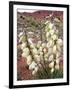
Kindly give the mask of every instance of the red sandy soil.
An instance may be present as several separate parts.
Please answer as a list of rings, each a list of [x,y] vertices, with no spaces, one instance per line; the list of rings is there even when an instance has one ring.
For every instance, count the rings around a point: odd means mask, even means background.
[[[39,10],[37,11],[32,13],[28,12],[30,13],[26,12],[22,12],[24,13],[17,12],[17,15],[27,16],[26,17],[30,16],[39,21],[43,20],[43,19],[51,14],[53,14],[53,17],[59,16],[61,21],[63,20],[63,11],[51,11],[43,10]],[[18,20],[18,23],[22,23],[23,21],[22,20]]]
[[[31,80],[32,78],[32,72],[24,66],[26,66],[26,59],[24,58],[19,58],[21,59],[17,61],[17,70],[19,75],[19,79],[22,80]]]
[[[45,17],[51,15],[49,14],[53,14],[53,16],[59,16],[63,17],[63,12],[61,11],[52,11],[42,10],[38,10],[38,11],[31,13],[26,12],[20,13],[19,12],[17,13],[25,16],[31,16],[37,19],[44,19]]]

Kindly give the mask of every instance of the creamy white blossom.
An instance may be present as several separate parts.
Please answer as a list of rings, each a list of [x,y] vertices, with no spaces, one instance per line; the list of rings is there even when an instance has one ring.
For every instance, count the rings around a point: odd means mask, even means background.
[[[45,59],[44,57],[45,61],[48,61],[48,58],[45,57]]]
[[[47,49],[45,47],[43,50],[44,53],[47,53]]]
[[[30,52],[28,47],[27,47],[23,49],[23,52],[28,53]]]
[[[33,41],[32,43],[33,39],[31,38],[29,38],[28,41],[30,44],[33,44]]]
[[[40,55],[43,55],[43,52],[41,50]]]
[[[38,69],[38,65],[37,68],[36,66],[34,70],[37,72],[39,68]]]
[[[46,34],[46,38],[48,38],[50,34],[48,31]]]
[[[53,53],[55,53],[56,55],[57,50],[57,46],[55,44],[53,47]]]
[[[53,61],[54,57],[54,55],[52,54],[50,55],[48,60],[51,61]]]
[[[29,69],[32,70],[38,65],[34,62],[36,61],[31,61],[33,62],[29,65]]]
[[[56,34],[55,34],[50,37],[54,40],[57,40],[58,38]]]
[[[23,42],[20,47],[22,49],[26,48],[27,44],[26,42]]]
[[[53,61],[49,63],[49,68],[53,68],[54,66],[54,61]]]
[[[35,48],[31,51],[33,51],[33,54],[38,54],[38,50]]]
[[[36,73],[38,70],[39,69],[37,65],[37,68],[36,66],[32,72],[32,75],[36,74]]]
[[[34,55],[35,60],[38,62],[40,62],[40,55]]]
[[[23,34],[23,32],[20,32],[18,36],[19,37],[21,37]]]
[[[47,52],[45,55],[44,53],[44,58],[48,58],[49,56]]]
[[[27,57],[29,54],[30,53],[24,52],[22,53],[22,57]]]
[[[28,57],[27,55],[27,63],[29,66],[32,62],[32,58],[30,54]]]
[[[56,64],[59,64],[60,62],[60,58],[57,58],[56,60]]]
[[[58,39],[57,42],[58,45],[62,46],[63,44],[63,43],[62,39]]]
[[[55,72],[54,71],[54,68],[51,68],[51,73]]]
[[[41,47],[40,46],[39,51],[42,52],[43,48]]]
[[[47,44],[48,49],[49,48],[53,46],[54,45],[54,41],[52,40],[50,40]]]
[[[45,48],[46,47],[46,43],[42,43],[42,48]]]
[[[37,46],[37,48],[40,48],[41,44],[41,41],[38,41]]]
[[[35,75],[36,71],[34,69],[32,72],[32,75]]]
[[[34,44],[30,44],[30,48],[33,48],[31,49],[35,48],[35,45]]]
[[[61,55],[61,53],[57,51],[56,54],[56,58],[59,58]]]
[[[22,35],[19,39],[19,42],[21,42],[23,38],[23,37]]]
[[[52,29],[54,25],[51,23],[49,23],[49,28]]]
[[[55,67],[55,69],[59,70],[59,64],[56,64]]]
[[[48,24],[49,22],[50,21],[46,21],[45,24]]]
[[[53,35],[55,31],[53,29],[48,32],[52,35]]]
[[[48,48],[48,55],[53,53],[53,48]]]
[[[62,49],[59,44],[58,46],[57,44],[57,49],[61,54]]]

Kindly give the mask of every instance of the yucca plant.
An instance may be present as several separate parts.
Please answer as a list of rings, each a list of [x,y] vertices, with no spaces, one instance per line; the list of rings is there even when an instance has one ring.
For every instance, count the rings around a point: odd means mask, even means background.
[[[19,34],[19,40],[23,43],[20,46],[20,47],[22,51],[22,57],[25,57],[26,59],[26,60],[28,67],[29,70],[32,70],[32,73],[33,79],[42,79],[61,78],[63,77],[63,72],[60,68],[60,62],[62,55],[62,51],[63,41],[58,34],[59,34],[59,32],[56,28],[55,24],[50,21],[51,19],[38,23],[40,22],[35,23],[37,22],[33,20],[35,19],[30,20],[29,18],[28,21],[26,17],[25,19],[26,23],[28,23],[35,27],[35,30],[33,32],[38,29],[40,33],[40,41],[37,41],[37,43],[33,43],[31,39],[32,38],[28,38],[27,33],[27,27],[24,28],[24,25],[23,28],[22,35],[20,36]],[[42,33],[45,32],[44,34]],[[22,40],[21,38],[22,36]]]

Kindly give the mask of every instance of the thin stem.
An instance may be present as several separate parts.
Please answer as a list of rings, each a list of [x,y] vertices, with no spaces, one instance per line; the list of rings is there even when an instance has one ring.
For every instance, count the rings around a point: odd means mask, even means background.
[[[33,60],[34,58],[34,57],[31,50],[28,40],[26,32],[26,30],[24,30],[26,38],[27,44],[28,49],[29,48],[30,53],[32,57]]]
[[[43,68],[47,75],[47,71],[45,66],[44,68],[45,63],[44,58],[44,52],[42,50],[43,54],[43,62],[44,64],[41,63],[41,64]],[[41,41],[43,41],[42,32],[42,27],[40,30]]]

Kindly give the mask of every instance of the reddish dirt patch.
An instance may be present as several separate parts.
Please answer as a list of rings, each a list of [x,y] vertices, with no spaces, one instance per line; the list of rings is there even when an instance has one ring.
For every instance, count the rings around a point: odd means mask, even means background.
[[[32,72],[27,68],[26,67],[26,59],[24,58],[19,58],[21,59],[17,61],[17,70],[18,78],[16,79],[21,80],[31,80],[32,78]]]

